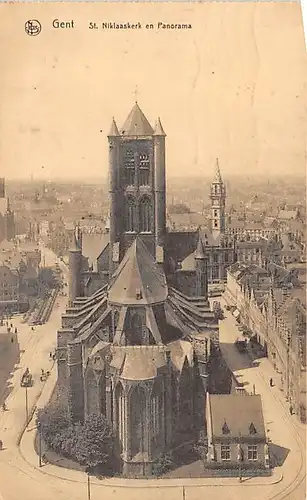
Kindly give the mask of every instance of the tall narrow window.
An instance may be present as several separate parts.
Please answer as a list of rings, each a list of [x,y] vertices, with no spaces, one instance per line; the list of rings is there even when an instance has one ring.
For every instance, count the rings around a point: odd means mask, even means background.
[[[152,230],[152,206],[150,198],[146,196],[141,199],[140,204],[140,232],[151,232]]]
[[[124,153],[124,157],[125,175],[125,181],[126,185],[133,185],[135,182],[135,157],[133,149],[126,149]]]
[[[130,196],[126,198],[125,205],[125,231],[128,232],[135,232],[136,230],[136,203],[134,197]]]
[[[150,168],[149,157],[148,153],[144,152],[141,152],[139,156],[139,184],[142,185],[148,185],[149,183],[149,176]]]
[[[117,429],[119,441],[121,445],[121,447],[123,450],[125,431],[125,398],[123,389],[121,384],[119,383],[117,387],[116,388],[116,400],[117,422]]]
[[[138,314],[136,313],[132,316],[131,321],[131,330],[130,341],[131,345],[140,345],[142,344],[142,340],[143,324],[142,317]]]
[[[144,451],[147,451],[147,447],[145,437],[147,421],[146,400],[146,395],[143,389],[136,387],[133,391],[130,398],[130,412],[131,418],[130,422],[131,444],[131,453],[133,457],[139,453],[144,453]]]

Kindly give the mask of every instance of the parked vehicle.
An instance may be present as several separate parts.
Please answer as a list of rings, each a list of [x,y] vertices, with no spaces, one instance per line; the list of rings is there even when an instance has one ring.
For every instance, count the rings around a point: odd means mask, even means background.
[[[239,352],[243,353],[246,352],[247,348],[247,339],[242,336],[243,337],[238,337],[235,342],[236,348],[237,348]]]
[[[25,372],[23,374],[21,380],[21,387],[31,387],[33,383],[33,379],[32,375],[27,368]]]

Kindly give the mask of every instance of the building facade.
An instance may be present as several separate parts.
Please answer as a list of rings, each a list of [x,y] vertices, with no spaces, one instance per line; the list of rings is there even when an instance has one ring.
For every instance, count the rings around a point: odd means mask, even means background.
[[[121,472],[127,476],[149,476],[158,458],[184,442],[194,441],[203,423],[206,391],[210,390],[214,363],[213,354],[218,346],[218,324],[208,302],[207,285],[207,259],[201,233],[167,233],[165,210],[165,133],[159,119],[154,130],[136,102],[120,132],[114,120],[108,138],[109,146],[110,190],[110,227],[107,241],[102,242],[101,253],[95,251],[96,265],[83,255],[84,240],[80,231],[75,232],[69,252],[69,306],[62,318],[62,326],[58,333],[57,351],[59,399],[66,405],[73,420],[83,421],[89,413],[104,412],[117,437],[115,446]],[[193,268],[187,274],[179,266],[185,257],[193,253]]]
[[[306,309],[302,302],[292,293],[297,285],[296,276],[291,270],[283,272],[288,274],[282,281],[276,280],[276,276],[264,269],[260,269],[255,266],[248,266],[237,263],[228,268],[225,298],[228,303],[236,308],[234,313],[242,325],[251,332],[252,338],[261,348],[264,355],[268,357],[276,371],[276,378],[275,382],[284,393],[286,399],[303,422],[306,422]]]
[[[0,244],[4,240],[10,240],[14,239],[15,235],[15,228],[14,213],[11,207],[9,198],[7,198],[5,190],[5,179],[0,177]]]

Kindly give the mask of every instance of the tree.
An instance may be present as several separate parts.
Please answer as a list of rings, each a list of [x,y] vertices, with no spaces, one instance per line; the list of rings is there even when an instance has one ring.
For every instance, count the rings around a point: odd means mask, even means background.
[[[60,445],[61,437],[66,429],[70,426],[70,419],[67,411],[58,405],[52,403],[41,409],[39,409],[37,413],[36,423],[46,444],[52,448],[58,451],[61,447]]]
[[[101,464],[105,464],[112,455],[113,445],[113,433],[105,418],[102,414],[90,414],[85,420],[84,425],[79,422],[73,423],[69,417],[67,411],[55,404],[49,404],[43,409],[38,411],[36,423],[44,440],[48,446],[58,453],[79,463],[88,467],[93,468]]]
[[[83,425],[75,426],[76,438],[75,445],[73,451],[74,458],[79,464],[88,466],[89,467],[95,467],[98,465],[106,463],[112,454],[113,446],[113,433],[105,418],[102,414],[90,414],[86,419]]]

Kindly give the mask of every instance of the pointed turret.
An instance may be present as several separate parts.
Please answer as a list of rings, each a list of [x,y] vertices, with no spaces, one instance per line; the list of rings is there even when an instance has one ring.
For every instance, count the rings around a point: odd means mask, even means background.
[[[77,296],[81,296],[81,281],[82,259],[82,255],[81,248],[79,247],[76,235],[76,229],[75,227],[73,234],[70,247],[68,251],[69,257],[69,301],[71,305]]]
[[[195,260],[204,260],[206,257],[204,250],[203,242],[202,241],[200,233],[199,236],[197,247],[195,254]]]
[[[161,136],[165,137],[166,136],[165,132],[161,123],[160,117],[158,117],[158,118],[155,125],[154,134],[156,136]]]
[[[215,172],[214,174],[213,183],[223,183],[220,171],[219,162],[218,158],[216,158]]]
[[[7,213],[11,213],[11,209],[10,200],[8,196],[7,201]]]
[[[76,227],[73,232],[73,233],[70,244],[68,251],[71,252],[81,252],[81,250],[78,244],[76,233]]]
[[[113,116],[112,122],[108,136],[109,137],[116,137],[120,135],[117,125]]]
[[[201,233],[199,232],[198,242],[194,257],[195,258],[196,278],[196,288],[195,292],[197,297],[204,297],[207,299],[208,295],[208,291],[207,268],[207,261],[203,243],[202,240]]]
[[[121,134],[129,137],[140,136],[153,136],[154,132],[151,126],[146,117],[140,108],[137,102],[136,102],[129,114],[121,130]]]

